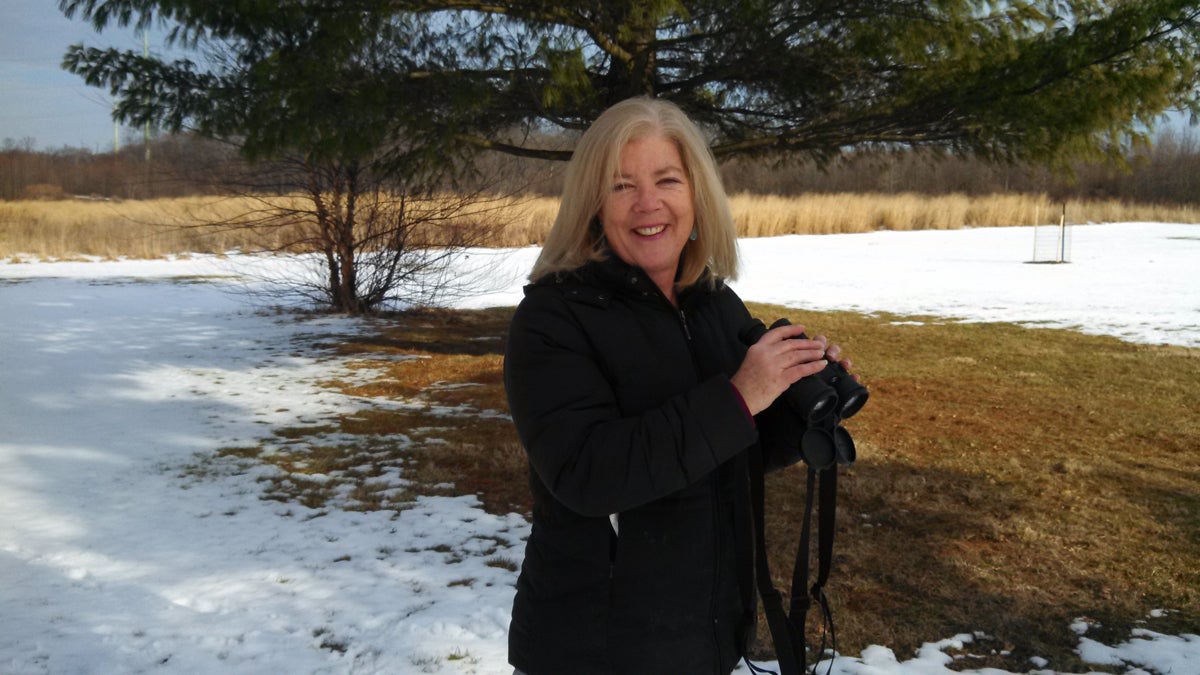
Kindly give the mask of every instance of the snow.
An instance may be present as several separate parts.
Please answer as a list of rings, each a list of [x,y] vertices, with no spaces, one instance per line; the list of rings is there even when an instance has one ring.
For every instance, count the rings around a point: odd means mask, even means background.
[[[355,377],[344,359],[321,347],[331,336],[352,334],[365,326],[353,320],[269,311],[240,292],[262,267],[297,266],[298,259],[196,256],[166,261],[0,262],[0,673],[506,673],[506,636],[515,572],[530,525],[518,514],[487,514],[474,497],[426,497],[405,510],[366,512],[264,500],[262,480],[278,469],[216,453],[217,449],[269,443],[273,428],[320,425],[332,417],[383,403],[347,397],[320,386],[334,377]],[[1200,225],[1129,223],[1074,227],[1069,265],[1027,265],[1033,236],[1029,227],[776,238],[741,241],[744,275],[733,286],[745,299],[803,308],[887,312],[934,321],[1008,321],[1112,335],[1128,341],[1200,347]],[[1079,653],[1086,661],[1128,673],[1200,673],[1200,637],[1136,630],[1122,643],[1107,646],[1087,637],[1089,623],[1078,621]],[[975,635],[934,639],[908,659],[878,645],[834,660],[833,675],[922,675],[951,672],[948,650],[969,649]],[[459,278],[486,277],[490,290],[455,302],[464,308],[515,304],[537,249],[470,252],[455,269]],[[1051,673],[1054,664],[1038,657],[1029,671]],[[402,488],[401,470],[378,479]]]

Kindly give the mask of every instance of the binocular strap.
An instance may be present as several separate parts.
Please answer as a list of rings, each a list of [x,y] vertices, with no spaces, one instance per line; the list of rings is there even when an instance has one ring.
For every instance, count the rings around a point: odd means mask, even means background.
[[[822,619],[825,625],[820,649],[816,653],[817,660],[824,652],[827,637],[836,654],[836,636],[832,616],[824,590],[831,566],[836,513],[837,472],[836,465],[819,472],[809,466],[807,474],[806,505],[793,572],[790,605],[785,614],[782,595],[773,585],[765,545],[765,489],[763,464],[760,453],[751,452],[750,468],[751,478],[751,495],[755,533],[755,577],[780,669],[780,675],[802,675],[808,671],[805,635],[807,613],[811,606],[811,598],[816,599],[822,610]],[[817,502],[818,490],[820,495],[818,519],[818,564],[817,581],[808,591],[812,513]],[[756,673],[768,672],[755,666],[747,660],[747,664]]]

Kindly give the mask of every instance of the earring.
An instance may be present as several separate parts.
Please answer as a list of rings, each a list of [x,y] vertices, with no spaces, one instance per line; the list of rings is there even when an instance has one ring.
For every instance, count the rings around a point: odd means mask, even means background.
[[[694,227],[690,233],[689,238],[690,241],[696,241],[698,238],[698,233],[695,227]]]

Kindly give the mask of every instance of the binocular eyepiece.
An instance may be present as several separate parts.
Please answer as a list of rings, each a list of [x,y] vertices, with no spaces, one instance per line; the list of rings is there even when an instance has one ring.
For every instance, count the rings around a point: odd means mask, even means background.
[[[801,440],[801,456],[808,465],[819,472],[836,464],[850,465],[856,460],[856,450],[849,432],[840,426],[840,421],[856,414],[867,402],[869,392],[850,375],[841,364],[831,361],[824,369],[815,375],[803,378],[793,384],[780,396],[806,428]],[[741,331],[740,337],[745,344],[753,346],[768,330],[761,321],[755,320]],[[791,323],[782,318],[772,324],[771,329]],[[808,338],[802,332],[798,338]]]

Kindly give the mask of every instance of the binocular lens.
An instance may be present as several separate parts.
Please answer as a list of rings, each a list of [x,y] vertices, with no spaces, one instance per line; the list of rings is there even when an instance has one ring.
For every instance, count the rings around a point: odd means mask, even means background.
[[[830,389],[822,392],[809,392],[801,399],[797,397],[789,397],[795,408],[811,422],[818,422],[833,413],[838,402],[837,393]],[[805,401],[811,402],[805,410]]]
[[[831,387],[835,389],[840,402],[839,415],[842,419],[847,419],[859,411],[867,401],[869,393],[867,389],[856,381],[839,363],[830,362],[820,375]]]
[[[843,403],[840,416],[844,419],[849,418],[859,411],[866,402],[867,398],[867,391],[863,389],[859,391],[852,392],[847,399]]]

